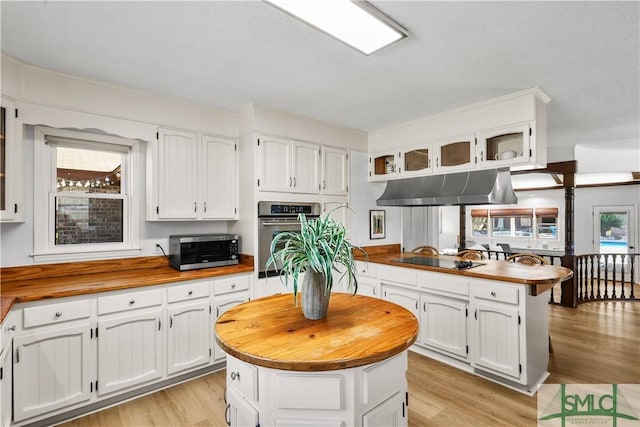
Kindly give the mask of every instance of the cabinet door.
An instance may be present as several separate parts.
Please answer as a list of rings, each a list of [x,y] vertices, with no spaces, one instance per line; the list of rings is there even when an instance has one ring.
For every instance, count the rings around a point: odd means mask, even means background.
[[[413,291],[392,287],[382,284],[383,298],[404,307],[412,313],[418,320],[420,315],[419,308],[419,294]]]
[[[168,374],[172,374],[209,363],[211,353],[211,329],[212,325],[209,300],[203,302],[168,308],[168,317],[169,321],[168,330],[167,360]]]
[[[158,144],[158,202],[157,213],[159,219],[196,219],[198,215],[197,210],[198,189],[197,184],[198,153],[197,134],[167,129],[160,129]]]
[[[16,118],[17,110],[14,102],[2,96],[0,106],[0,220],[5,221],[18,221],[22,220],[22,212],[24,207],[19,202],[22,192],[23,179],[20,177],[23,172],[22,165],[22,144],[20,140],[21,136]]]
[[[346,196],[348,191],[348,155],[347,150],[324,146],[323,145],[321,159],[322,157],[322,194],[341,196]]]
[[[363,427],[392,427],[407,426],[408,422],[406,402],[402,393],[396,393],[390,398],[363,415],[362,423]]]
[[[259,154],[259,183],[258,190],[263,191],[290,192],[293,184],[293,178],[291,170],[291,142],[288,140],[270,137],[264,137],[259,140],[258,152]]]
[[[436,158],[435,172],[445,172],[469,170],[474,169],[476,165],[475,146],[476,143],[474,135],[465,135],[461,136],[442,140],[435,142]]]
[[[292,191],[296,193],[304,193],[317,194],[320,192],[319,159],[319,147],[318,145],[294,141],[292,143],[292,177],[293,175]]]
[[[487,369],[495,373],[505,374],[514,378],[520,378],[519,312],[517,307],[499,304],[490,304],[474,301],[474,349],[473,356],[474,366]]]
[[[348,207],[348,200],[346,197],[336,196],[322,196],[322,206],[321,204],[322,215],[329,215],[335,221],[344,225],[348,229],[350,209]]]
[[[380,293],[379,286],[376,280],[368,278],[360,277],[358,279],[358,289],[357,294],[360,295],[375,297],[380,298]]]
[[[530,161],[530,140],[532,129],[529,122],[496,129],[494,129],[483,132],[478,135],[479,160],[482,167],[493,168],[526,163]]]
[[[225,419],[230,427],[244,427],[259,426],[259,415],[257,410],[243,398],[232,388],[226,388],[228,403],[225,415]]]
[[[432,172],[433,156],[432,144],[428,143],[423,144],[406,149],[400,152],[399,163],[399,175],[404,177],[415,176],[421,176],[429,174]]]
[[[237,219],[238,181],[238,166],[236,141],[207,135],[202,135],[201,144],[200,183],[201,193],[200,200],[202,204],[200,211],[200,217],[204,219]]]
[[[12,417],[12,407],[13,403],[12,394],[12,356],[11,358],[12,348],[10,340],[0,353],[0,426],[10,426]]]
[[[223,314],[228,310],[233,307],[241,303],[248,301],[249,299],[248,291],[244,291],[225,295],[220,297],[216,296],[214,300],[215,300],[215,313],[216,319]],[[214,347],[214,361],[219,361],[225,359],[226,354],[215,342]]]
[[[14,355],[13,364],[14,386],[14,421],[19,421],[85,401],[90,400],[90,388],[91,378],[89,378],[90,366],[90,323],[86,322],[78,326],[58,329],[51,331],[14,337]]]
[[[380,153],[375,153],[369,157],[369,181],[373,181],[386,180],[392,178],[397,177],[397,169],[398,159],[395,152],[382,152]]]
[[[422,311],[420,321],[421,326],[422,342],[426,345],[440,351],[462,357],[466,359],[468,353],[467,340],[467,315],[468,311],[466,302],[453,300],[429,295],[422,295]]]
[[[162,374],[161,310],[154,310],[143,313],[123,315],[112,319],[98,321],[98,379],[99,383],[98,394],[103,395],[122,390],[160,378]]]

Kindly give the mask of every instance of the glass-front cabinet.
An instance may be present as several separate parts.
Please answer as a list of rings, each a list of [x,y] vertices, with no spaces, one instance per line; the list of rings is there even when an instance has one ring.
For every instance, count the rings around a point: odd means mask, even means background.
[[[369,181],[385,180],[397,177],[399,160],[396,152],[386,151],[388,152],[383,152],[374,154],[369,157]]]
[[[441,172],[460,171],[473,169],[476,163],[475,152],[475,135],[469,134],[437,141],[435,142],[436,157],[435,172]]]
[[[23,215],[23,207],[21,203],[23,180],[19,177],[22,172],[22,153],[17,116],[17,110],[14,102],[6,98],[2,97],[0,107],[0,220],[5,221],[22,221]]]
[[[410,176],[420,176],[432,173],[433,159],[432,143],[424,143],[419,145],[410,147],[399,152],[399,175],[407,177]]]
[[[533,126],[529,122],[485,131],[478,134],[478,156],[480,167],[491,168],[520,164],[529,162],[531,154],[530,142]]]

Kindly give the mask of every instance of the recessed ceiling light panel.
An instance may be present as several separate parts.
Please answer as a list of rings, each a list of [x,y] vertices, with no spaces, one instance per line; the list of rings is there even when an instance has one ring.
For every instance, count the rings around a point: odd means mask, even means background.
[[[266,2],[353,47],[366,55],[370,55],[380,49],[406,37],[408,33],[398,24],[368,3],[363,1],[354,2],[349,0],[270,0]]]

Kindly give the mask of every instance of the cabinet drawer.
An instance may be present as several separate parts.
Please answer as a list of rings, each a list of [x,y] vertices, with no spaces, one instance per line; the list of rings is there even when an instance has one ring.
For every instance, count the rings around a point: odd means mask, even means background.
[[[100,315],[123,311],[155,306],[162,304],[162,289],[155,289],[152,290],[136,292],[132,292],[116,295],[98,297],[98,314]]]
[[[386,281],[393,283],[398,283],[402,284],[416,286],[416,281],[417,271],[414,269],[398,267],[391,267],[382,265],[378,267],[378,276],[381,282]]]
[[[232,388],[239,392],[243,397],[252,401],[258,401],[258,372],[256,367],[248,363],[239,360],[231,356],[227,356],[226,380],[228,387]]]
[[[214,280],[214,295],[219,295],[227,293],[234,292],[241,290],[249,290],[249,276],[238,276],[234,277]]]
[[[420,272],[417,280],[420,287],[424,289],[433,290],[448,294],[469,295],[469,281],[467,278],[458,276],[453,274],[444,274]]]
[[[80,300],[74,301],[44,305],[36,307],[28,307],[23,309],[23,320],[24,328],[35,327],[91,317],[91,304],[90,300]]]
[[[356,261],[356,274],[360,276],[372,278],[377,278],[377,264],[371,263],[370,262]]]
[[[276,405],[278,409],[323,410],[333,410],[335,411],[343,409],[343,387],[344,379],[342,375],[338,374],[308,374],[282,373],[278,372],[276,375]]]
[[[516,286],[510,287],[511,286],[491,285],[487,285],[480,286],[472,291],[474,296],[478,298],[494,301],[497,301],[512,304],[518,304],[518,290]]]
[[[207,297],[210,295],[210,282],[193,282],[171,287],[167,289],[167,299],[169,303]]]
[[[400,391],[406,389],[406,375],[407,366],[406,351],[399,355],[364,369],[362,375],[362,405],[376,404],[384,400],[395,391]]]

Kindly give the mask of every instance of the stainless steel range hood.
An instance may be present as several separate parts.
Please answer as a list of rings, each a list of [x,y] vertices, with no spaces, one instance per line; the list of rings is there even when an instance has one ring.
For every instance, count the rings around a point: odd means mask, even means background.
[[[385,191],[377,201],[377,206],[432,206],[455,205],[500,204],[517,204],[517,198],[513,190],[509,169],[491,169],[486,170],[392,180],[388,181]]]

